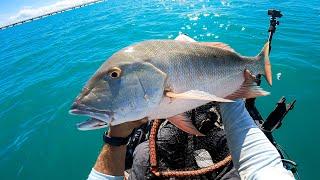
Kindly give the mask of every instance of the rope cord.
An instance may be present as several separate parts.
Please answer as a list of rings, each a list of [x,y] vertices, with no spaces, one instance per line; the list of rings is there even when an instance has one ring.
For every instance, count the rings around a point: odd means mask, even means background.
[[[202,175],[207,173],[212,172],[228,165],[231,161],[232,160],[231,155],[226,156],[224,159],[210,166],[203,168],[195,170],[185,170],[187,171],[181,170],[174,170],[158,171],[157,155],[156,148],[156,141],[157,133],[161,123],[161,120],[154,120],[150,133],[149,139],[150,157],[151,172],[156,176],[159,177],[185,177]]]

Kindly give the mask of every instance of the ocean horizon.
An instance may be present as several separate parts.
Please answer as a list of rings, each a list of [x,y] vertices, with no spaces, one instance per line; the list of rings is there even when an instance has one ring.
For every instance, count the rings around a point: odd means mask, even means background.
[[[92,5],[96,3],[102,2],[105,0],[78,0],[74,1],[60,1],[52,5],[40,7],[41,8],[28,8],[28,7],[21,10],[15,15],[14,16],[10,16],[7,21],[3,22],[0,23],[0,30],[2,30],[26,23],[30,22],[43,18],[61,13],[72,10],[90,5]]]
[[[320,99],[317,93],[320,89],[320,31],[320,10],[318,1],[311,0],[307,3],[302,1],[248,1],[244,0],[236,1],[154,1],[117,1],[109,0],[38,19],[12,27],[0,30],[0,94],[0,129],[0,179],[86,179],[103,144],[101,137],[104,130],[80,131],[76,129],[76,123],[84,121],[87,117],[72,116],[68,112],[73,101],[85,83],[103,62],[115,52],[133,43],[151,39],[173,39],[181,33],[187,34],[198,41],[221,42],[228,44],[242,55],[251,56],[257,55],[268,38],[269,18],[266,10],[274,8],[280,10],[284,16],[279,19],[280,23],[274,35],[270,57],[273,74],[273,87],[268,86],[264,78],[261,86],[272,95],[257,98],[257,106],[264,118],[273,110],[278,100],[284,95],[289,101],[297,100],[295,107],[285,118],[281,127],[275,131],[274,135],[277,141],[297,164],[301,179],[320,179],[316,172],[317,162],[320,158],[319,131],[320,119],[318,103]]]

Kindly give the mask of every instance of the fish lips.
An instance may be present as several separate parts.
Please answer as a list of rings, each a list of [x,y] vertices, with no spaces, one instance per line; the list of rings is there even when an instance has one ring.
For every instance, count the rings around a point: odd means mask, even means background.
[[[104,128],[108,126],[108,123],[105,122],[95,118],[90,118],[89,120],[79,123],[76,124],[78,130],[84,131],[93,130]]]
[[[76,103],[74,103],[69,111],[70,114],[77,115],[83,115],[88,116],[91,118],[89,120],[79,123],[76,125],[79,131],[80,130],[84,131],[89,130],[93,130],[102,128],[107,127],[110,122],[111,122],[113,115],[114,114],[110,111],[104,110],[100,110],[88,107],[84,105]]]

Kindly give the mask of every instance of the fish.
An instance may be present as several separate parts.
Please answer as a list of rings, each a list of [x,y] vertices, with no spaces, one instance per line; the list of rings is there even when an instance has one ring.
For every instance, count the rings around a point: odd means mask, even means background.
[[[174,40],[150,40],[139,42],[124,48],[115,53],[103,63],[86,84],[71,106],[70,113],[77,115],[86,115],[92,119],[78,124],[78,130],[91,130],[146,118],[150,120],[159,119],[166,119],[185,132],[199,136],[204,136],[194,126],[184,113],[212,101],[228,103],[240,98],[253,98],[271,94],[257,85],[256,74],[264,75],[268,83],[272,86],[272,79],[271,66],[269,58],[269,42],[266,43],[258,55],[251,57],[239,54],[227,44],[219,42],[198,42],[185,35],[180,35]]]

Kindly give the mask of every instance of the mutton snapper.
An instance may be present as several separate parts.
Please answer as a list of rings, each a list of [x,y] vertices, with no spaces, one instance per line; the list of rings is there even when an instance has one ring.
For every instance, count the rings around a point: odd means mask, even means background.
[[[179,128],[189,133],[197,135],[202,135],[192,124],[190,120],[183,115],[183,113],[212,101],[223,102],[230,102],[235,99],[240,98],[251,98],[270,94],[263,90],[256,84],[255,74],[264,74],[270,86],[272,82],[271,73],[271,68],[269,58],[269,45],[267,42],[260,53],[254,57],[243,56],[236,52],[227,45],[222,43],[207,43],[196,42],[187,36],[187,40],[154,40],[144,41],[127,47],[115,53],[105,62],[101,66],[87,83],[80,94],[76,99],[71,108],[70,113],[90,116],[91,119],[78,125],[79,130],[90,130],[105,127],[108,125],[115,125],[144,118],[153,119],[167,119]]]

